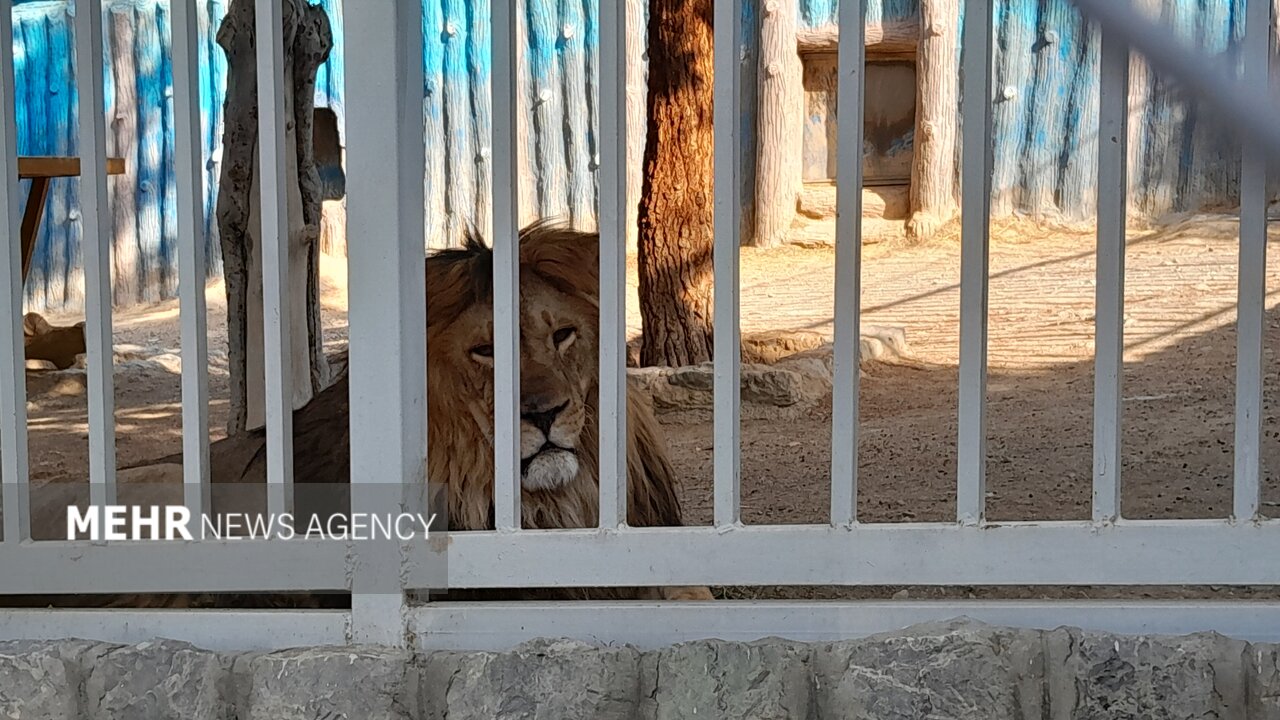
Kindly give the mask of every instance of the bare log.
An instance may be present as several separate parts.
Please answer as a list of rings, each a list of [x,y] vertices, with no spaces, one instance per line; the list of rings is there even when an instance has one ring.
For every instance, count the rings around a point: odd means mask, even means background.
[[[755,228],[750,244],[762,247],[773,247],[783,243],[794,219],[797,195],[802,181],[801,161],[803,136],[801,129],[803,98],[802,64],[796,47],[797,3],[785,0],[766,0],[763,9],[759,60],[758,137],[755,203]]]
[[[258,179],[258,123],[254,0],[233,0],[216,37],[228,58],[223,159],[218,199],[217,218],[226,282],[231,408],[228,431],[232,434],[261,426],[264,420],[262,257]],[[285,0],[283,10],[285,47],[286,127],[286,173],[289,229],[288,252],[290,283],[287,307],[294,332],[288,347],[293,383],[293,407],[301,407],[329,381],[320,332],[318,243],[322,214],[323,189],[314,159],[313,122],[316,71],[332,48],[331,28],[323,9],[300,0]]]
[[[868,53],[915,54],[920,41],[920,24],[913,20],[896,20],[880,23],[869,23],[866,27],[865,43]],[[836,52],[838,48],[839,31],[837,25],[826,25],[815,28],[799,28],[796,33],[797,47],[800,54],[830,52]]]
[[[957,0],[920,0],[920,37],[917,60],[917,108],[911,192],[911,216],[907,232],[914,238],[926,238],[932,235],[955,214],[957,186],[955,174],[957,131],[958,85],[956,61],[959,8]]]

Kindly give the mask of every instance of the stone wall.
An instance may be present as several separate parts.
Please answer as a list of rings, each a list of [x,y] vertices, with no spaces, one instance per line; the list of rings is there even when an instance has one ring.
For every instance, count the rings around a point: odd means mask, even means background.
[[[220,654],[167,640],[126,647],[85,641],[0,643],[0,717],[21,720],[72,719],[295,720],[540,719],[551,720],[662,720],[678,718],[746,718],[768,720],[941,718],[967,720],[1100,718],[1219,719],[1280,718],[1280,646],[1246,643],[1210,633],[1176,638],[1115,636],[1065,628],[1046,632],[993,627],[964,620],[912,627],[902,632],[836,643],[804,644],[773,640],[745,643],[698,641],[652,651],[550,640],[535,641],[501,653],[447,651],[411,653],[373,647],[310,648],[268,653]]]

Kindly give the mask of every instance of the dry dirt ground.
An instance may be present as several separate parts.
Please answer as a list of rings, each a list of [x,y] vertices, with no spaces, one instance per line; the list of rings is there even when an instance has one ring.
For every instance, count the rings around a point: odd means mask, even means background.
[[[1237,290],[1237,223],[1228,216],[1202,216],[1131,230],[1127,254],[1123,412],[1123,506],[1126,517],[1223,517],[1230,513],[1235,371],[1235,302]],[[990,252],[988,504],[991,519],[1084,519],[1090,516],[1093,369],[1094,234],[1010,221],[994,226]],[[913,357],[907,364],[868,364],[862,385],[859,514],[866,521],[943,521],[954,517],[960,245],[954,236],[919,245],[890,241],[863,248],[863,323],[904,328]],[[831,412],[829,397],[804,411],[749,412],[742,423],[742,509],[745,523],[825,523],[828,510]],[[119,312],[115,320],[118,460],[123,464],[180,450],[177,305],[168,304]],[[790,247],[771,251],[742,250],[741,301],[743,330],[831,330],[834,254],[830,249]],[[88,457],[82,373],[29,372],[32,474],[37,479],[84,477]],[[711,518],[711,430],[709,413],[686,411],[662,415],[684,484],[683,496],[689,523],[709,523]],[[1263,461],[1266,511],[1280,507],[1276,348],[1280,346],[1280,258],[1273,250],[1268,263]],[[214,285],[208,291],[213,431],[220,437],[225,418],[226,362],[222,288]],[[346,343],[345,286],[342,263],[327,261],[325,268],[326,339],[335,349]],[[910,596],[965,593],[987,596],[1035,596],[1087,590],[1022,589],[912,589]],[[628,302],[630,334],[639,334],[634,257]],[[1202,589],[1210,595],[1254,596],[1252,589]],[[896,590],[863,589],[835,594],[860,596]],[[733,596],[769,594],[762,590],[728,589]],[[75,322],[75,316],[51,315],[54,324]],[[805,589],[803,595],[832,594],[821,589]]]

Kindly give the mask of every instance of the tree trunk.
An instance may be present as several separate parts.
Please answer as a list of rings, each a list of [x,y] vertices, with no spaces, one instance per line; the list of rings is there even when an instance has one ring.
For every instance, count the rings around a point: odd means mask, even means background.
[[[957,132],[958,82],[956,71],[959,0],[922,0],[920,8],[920,36],[917,65],[917,117],[914,144],[915,155],[911,185],[911,218],[907,228],[912,237],[922,239],[932,236],[955,215],[957,186],[955,177]]]
[[[754,231],[751,243],[758,247],[775,247],[785,243],[795,217],[797,198],[803,183],[802,157],[803,151],[804,104],[803,65],[797,51],[796,35],[798,4],[795,0],[766,0],[763,4],[760,38],[758,81],[758,133]]]
[[[258,179],[258,121],[254,3],[250,0],[233,0],[218,31],[217,41],[228,57],[222,173],[219,185],[217,216],[226,283],[230,386],[229,434],[260,428],[265,420],[261,224]],[[323,188],[315,163],[313,140],[313,108],[316,73],[332,48],[331,30],[324,9],[301,0],[286,0],[283,5],[286,132],[285,136],[287,188],[289,286],[285,310],[290,313],[293,335],[287,348],[292,376],[294,409],[301,407],[331,381],[322,347],[319,294],[318,254]]]
[[[649,71],[648,121],[644,179],[638,215],[639,298],[642,317],[641,365],[690,365],[712,359],[712,287],[714,143],[713,120],[713,33],[711,0],[651,0],[648,33]]]

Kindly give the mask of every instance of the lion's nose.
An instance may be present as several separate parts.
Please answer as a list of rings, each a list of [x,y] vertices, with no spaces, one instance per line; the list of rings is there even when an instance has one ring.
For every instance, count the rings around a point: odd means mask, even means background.
[[[541,398],[533,398],[526,401],[522,401],[521,414],[522,419],[537,428],[545,435],[549,435],[552,426],[557,417],[567,406],[568,402],[566,401],[554,406]]]

